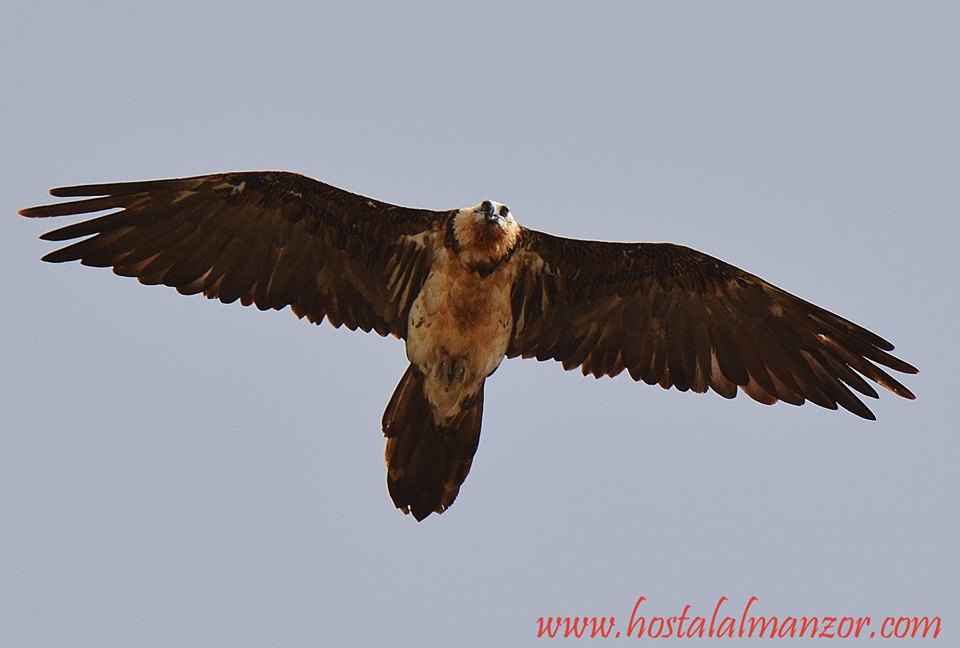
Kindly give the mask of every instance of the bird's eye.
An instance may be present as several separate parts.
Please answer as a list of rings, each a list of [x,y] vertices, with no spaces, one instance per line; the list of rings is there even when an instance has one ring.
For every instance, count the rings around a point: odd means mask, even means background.
[[[509,213],[509,209],[506,205],[502,205],[499,210],[499,214],[504,217],[506,217]]]
[[[486,200],[481,203],[480,209],[481,213],[486,215],[493,214],[493,206],[492,201]]]

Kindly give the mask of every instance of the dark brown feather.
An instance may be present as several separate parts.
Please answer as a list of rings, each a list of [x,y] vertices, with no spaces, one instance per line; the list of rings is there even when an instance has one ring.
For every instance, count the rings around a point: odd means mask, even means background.
[[[144,283],[169,285],[188,295],[199,292],[227,303],[239,300],[266,310],[292,306],[297,315],[318,323],[328,318],[333,324],[405,337],[407,314],[430,268],[423,242],[414,238],[438,228],[451,213],[404,208],[362,197],[296,174],[281,172],[243,172],[164,180],[82,185],[52,189],[53,196],[84,199],[23,209],[23,216],[41,218],[86,214],[111,209],[121,210],[62,227],[43,235],[43,239],[59,241],[88,237],[43,257],[52,262],[78,260],[88,265],[113,267],[118,274],[138,277]],[[403,255],[402,280],[390,285],[388,268],[396,255]]]
[[[423,392],[424,380],[423,374],[411,364],[400,381],[383,415],[382,425],[387,441],[385,454],[388,490],[397,508],[421,521],[432,513],[442,513],[451,506],[468,474],[479,443],[483,403],[483,388],[474,396],[458,419],[445,426],[437,426],[429,402]]]
[[[610,376],[625,368],[635,380],[699,393],[709,388],[730,399],[740,389],[759,402],[771,404],[779,400],[798,405],[809,401],[832,410],[840,406],[864,418],[873,418],[873,414],[849,387],[867,397],[878,397],[863,376],[904,397],[913,398],[912,393],[877,365],[912,375],[917,369],[889,353],[894,345],[865,328],[776,287],[751,274],[708,255],[674,244],[593,242],[562,238],[525,229],[518,254],[523,263],[512,296],[516,328],[507,355],[559,360],[568,370],[579,365],[584,373]]]

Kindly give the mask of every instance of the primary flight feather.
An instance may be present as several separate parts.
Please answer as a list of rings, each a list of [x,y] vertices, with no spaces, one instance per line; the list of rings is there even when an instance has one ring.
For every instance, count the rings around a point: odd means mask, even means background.
[[[43,260],[106,267],[147,284],[165,284],[180,291],[272,310],[289,306],[301,318],[403,338],[410,363],[383,415],[388,489],[396,506],[420,520],[450,507],[469,471],[479,441],[485,380],[505,357],[552,359],[597,377],[628,372],[634,380],[733,398],[740,389],[759,402],[813,403],[831,409],[844,408],[863,418],[875,418],[859,396],[879,397],[866,378],[907,399],[915,396],[881,367],[912,375],[918,369],[892,355],[893,345],[864,328],[709,255],[675,244],[594,242],[558,237],[521,227],[505,205],[488,200],[469,208],[435,211],[401,207],[366,198],[297,174],[282,172],[239,172],[174,179],[53,188],[52,196],[83,199],[22,209],[22,216],[41,218],[120,210],[50,231],[40,238],[55,241],[80,240],[46,255]]]

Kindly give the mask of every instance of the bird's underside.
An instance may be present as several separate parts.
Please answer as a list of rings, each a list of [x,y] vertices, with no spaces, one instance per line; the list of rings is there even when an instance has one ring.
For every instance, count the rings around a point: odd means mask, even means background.
[[[831,409],[842,407],[864,418],[875,418],[860,397],[879,397],[869,380],[907,399],[915,396],[881,367],[912,375],[917,369],[892,355],[893,345],[863,327],[792,295],[737,267],[683,246],[663,243],[610,243],[563,238],[520,227],[504,204],[487,201],[470,208],[437,211],[404,208],[360,196],[287,172],[240,172],[177,179],[61,187],[50,194],[75,200],[20,210],[23,216],[42,218],[119,210],[53,230],[40,238],[56,241],[80,240],[46,255],[43,260],[106,267],[147,284],[166,284],[181,292],[270,309],[289,307],[301,318],[404,338],[409,365],[384,413],[388,489],[396,506],[420,519],[450,507],[468,473],[479,442],[484,382],[505,357],[552,359],[597,377],[627,372],[634,380],[697,392],[712,390],[729,399],[741,390],[760,403],[813,403]]]

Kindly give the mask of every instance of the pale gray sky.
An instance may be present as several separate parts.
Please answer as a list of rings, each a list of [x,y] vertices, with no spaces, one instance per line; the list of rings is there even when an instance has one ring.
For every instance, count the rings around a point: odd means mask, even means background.
[[[614,615],[624,625],[638,595],[651,615],[709,612],[723,594],[734,611],[755,594],[759,615],[943,615],[942,643],[958,633],[958,442],[954,418],[960,185],[960,9],[956,3],[569,3],[224,3],[14,2],[0,20],[1,309],[0,315],[0,646],[119,646],[534,645],[539,615]],[[671,240],[709,252],[877,331],[922,372],[904,382],[920,396],[914,403],[883,394],[872,424],[847,413],[669,392],[623,378],[594,381],[546,362],[507,360],[487,384],[483,435],[473,470],[451,511],[418,524],[394,510],[385,488],[380,415],[406,363],[400,341],[305,324],[286,312],[265,313],[139,285],[103,270],[38,261],[53,245],[36,240],[49,224],[15,217],[16,208],[45,201],[49,186],[263,168],[292,169],[378,199],[436,209],[500,199],[526,225],[560,235],[621,240]]]

